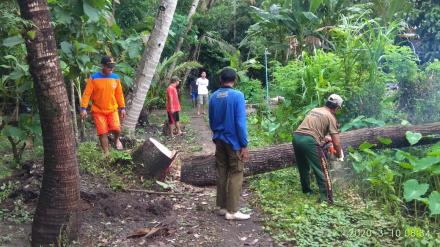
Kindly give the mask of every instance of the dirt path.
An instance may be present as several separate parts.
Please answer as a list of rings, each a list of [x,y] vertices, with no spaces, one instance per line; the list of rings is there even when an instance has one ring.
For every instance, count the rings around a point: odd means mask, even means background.
[[[214,153],[215,151],[215,147],[211,140],[212,138],[212,133],[210,129],[209,130],[208,117],[207,115],[203,115],[199,116],[197,114],[197,110],[195,109],[191,109],[189,113],[190,117],[190,123],[186,127],[191,129],[197,134],[198,144],[202,146],[202,150],[198,152],[193,153],[195,154],[199,154],[201,153],[205,154]]]

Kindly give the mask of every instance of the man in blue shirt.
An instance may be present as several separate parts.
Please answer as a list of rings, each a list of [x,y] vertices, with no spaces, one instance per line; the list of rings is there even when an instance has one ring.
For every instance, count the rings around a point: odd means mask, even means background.
[[[247,139],[246,112],[245,99],[243,93],[232,88],[236,80],[236,73],[233,69],[225,68],[220,73],[221,87],[211,97],[209,104],[209,121],[210,127],[213,133],[213,140],[216,145],[216,149],[217,191],[216,203],[219,208],[219,215],[225,215],[226,220],[245,220],[250,218],[250,215],[241,213],[239,210],[239,201],[242,187],[244,163],[249,160],[249,153],[247,147],[248,142]]]

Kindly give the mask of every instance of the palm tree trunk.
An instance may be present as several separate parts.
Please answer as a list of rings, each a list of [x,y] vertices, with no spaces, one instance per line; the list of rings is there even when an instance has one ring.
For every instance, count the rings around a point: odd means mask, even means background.
[[[51,19],[46,0],[18,0],[22,17],[32,22],[35,26],[31,26],[23,32],[23,36],[26,40],[30,70],[33,80],[40,115],[43,138],[44,154],[44,170],[42,186],[39,199],[32,226],[32,246],[43,246],[56,245],[61,238],[76,239],[78,234],[79,221],[77,215],[80,198],[79,189],[79,173],[76,156],[76,150],[69,103],[66,89],[61,71],[54,33],[51,24]]]
[[[161,0],[157,17],[156,16],[155,26],[151,34],[139,65],[135,82],[132,93],[127,96],[127,117],[123,124],[124,128],[128,130],[129,134],[134,133],[135,127],[144,103],[147,93],[149,89],[158,63],[166,41],[177,3],[177,0]]]
[[[190,30],[192,25],[192,18],[195,13],[197,8],[199,4],[199,0],[193,0],[191,8],[187,17],[187,24],[186,28],[182,34],[181,35],[177,43],[176,48],[174,53],[176,54],[177,53],[180,51],[183,44],[183,42],[187,34]],[[176,61],[174,61],[168,70],[167,74],[165,78],[165,82],[168,82],[171,78],[175,69],[176,63]]]

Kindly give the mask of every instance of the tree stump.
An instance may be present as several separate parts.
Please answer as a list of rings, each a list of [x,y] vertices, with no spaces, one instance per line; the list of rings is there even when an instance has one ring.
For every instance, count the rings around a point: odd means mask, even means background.
[[[135,170],[138,175],[146,179],[152,179],[163,180],[165,177],[169,168],[175,159],[177,153],[176,151],[172,151],[156,140],[152,138],[150,138],[144,142],[143,145],[133,152],[132,157],[133,161],[136,166]]]

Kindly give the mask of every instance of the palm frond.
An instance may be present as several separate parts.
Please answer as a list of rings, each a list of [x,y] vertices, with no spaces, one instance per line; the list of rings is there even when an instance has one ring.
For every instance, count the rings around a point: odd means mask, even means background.
[[[188,70],[194,69],[196,68],[200,68],[204,66],[202,65],[196,61],[189,61],[182,63],[175,67],[174,74],[181,74]]]
[[[184,56],[184,53],[182,51],[178,51],[180,52],[174,53],[171,57],[167,58],[163,58],[165,59],[157,65],[156,72],[160,77],[165,74],[171,64],[175,62],[177,63],[178,60]]]
[[[230,53],[234,53],[236,50],[236,48],[232,45],[228,43],[228,42],[224,40],[215,32],[208,32],[201,38],[201,42],[206,44],[212,47],[216,47],[220,50],[229,52]]]

